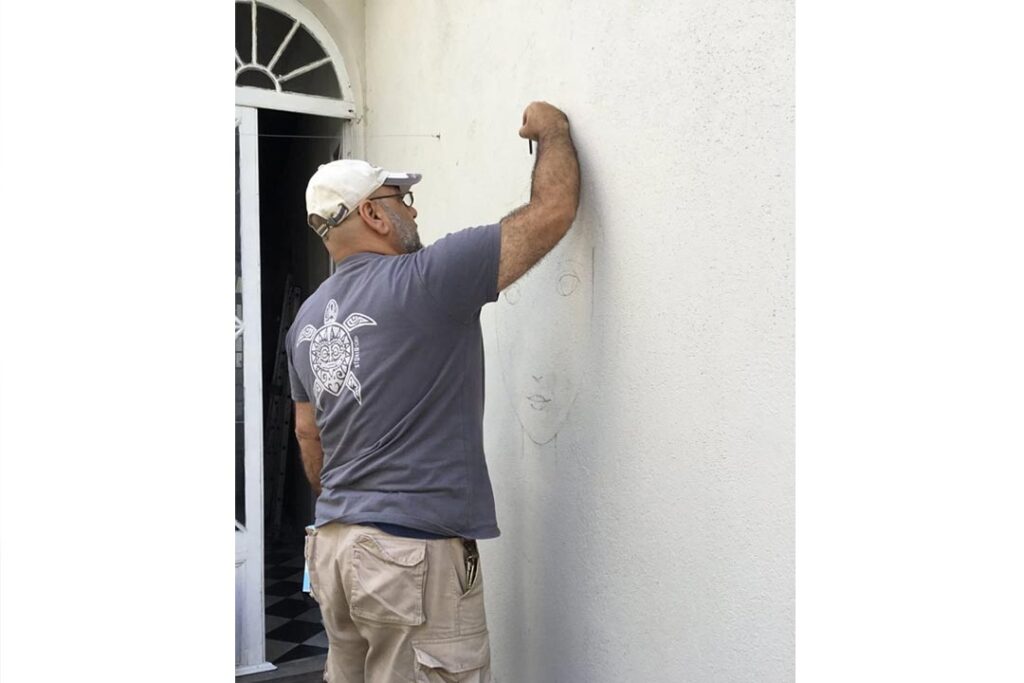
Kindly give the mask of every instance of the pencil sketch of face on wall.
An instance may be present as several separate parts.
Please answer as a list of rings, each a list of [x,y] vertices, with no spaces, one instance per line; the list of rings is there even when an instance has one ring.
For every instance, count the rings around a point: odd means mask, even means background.
[[[579,389],[589,340],[593,295],[593,259],[591,227],[579,218],[560,243],[529,272],[501,293],[496,311],[497,340],[505,385],[524,431],[534,443],[545,444],[555,437],[569,414]]]

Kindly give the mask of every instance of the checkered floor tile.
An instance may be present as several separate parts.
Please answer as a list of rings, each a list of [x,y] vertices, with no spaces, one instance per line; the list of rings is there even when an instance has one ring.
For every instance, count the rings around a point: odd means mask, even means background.
[[[304,562],[302,545],[270,547],[265,554],[265,602],[266,650],[267,660],[275,664],[312,656],[326,655],[328,646],[318,605],[309,595],[301,590]]]

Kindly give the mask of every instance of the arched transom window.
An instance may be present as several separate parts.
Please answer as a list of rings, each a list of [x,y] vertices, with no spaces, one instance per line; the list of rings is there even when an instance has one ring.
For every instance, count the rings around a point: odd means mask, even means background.
[[[307,9],[292,0],[235,0],[235,63],[236,103],[253,106],[351,118],[354,114],[354,106],[349,95],[350,88],[341,57],[327,32]]]

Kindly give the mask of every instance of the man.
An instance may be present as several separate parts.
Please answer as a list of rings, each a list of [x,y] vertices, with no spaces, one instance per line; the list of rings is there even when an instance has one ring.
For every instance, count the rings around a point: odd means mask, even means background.
[[[424,249],[417,233],[411,186],[420,180],[419,174],[390,173],[362,161],[344,160],[322,165],[309,181],[306,196],[309,225],[322,239],[337,269],[301,307],[286,339],[297,433],[306,474],[317,496],[315,528],[305,538],[312,594],[320,606],[330,646],[325,680],[335,683],[354,681],[490,681],[490,653],[476,540],[498,537],[493,496],[483,451],[484,363],[479,311],[558,243],[574,221],[579,195],[579,169],[566,115],[547,103],[535,102],[526,107],[519,136],[538,142],[530,201],[495,224],[452,233]]]

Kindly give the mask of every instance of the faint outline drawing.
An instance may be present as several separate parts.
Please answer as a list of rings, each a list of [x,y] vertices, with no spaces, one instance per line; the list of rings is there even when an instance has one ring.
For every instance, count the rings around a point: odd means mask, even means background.
[[[540,445],[552,441],[565,422],[577,397],[587,355],[593,306],[593,256],[592,237],[595,226],[580,217],[559,244],[524,276],[504,290],[499,298],[495,316],[497,342],[505,387],[524,432],[533,443]]]

